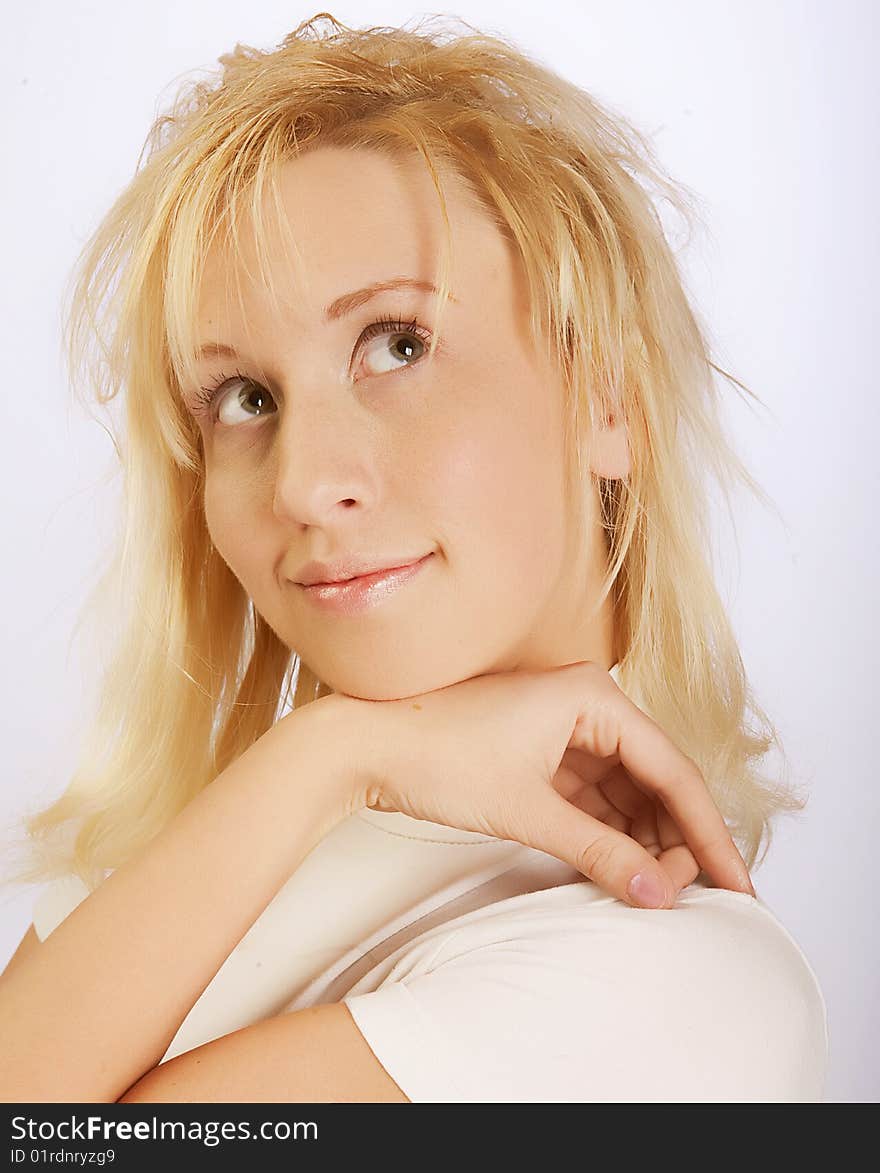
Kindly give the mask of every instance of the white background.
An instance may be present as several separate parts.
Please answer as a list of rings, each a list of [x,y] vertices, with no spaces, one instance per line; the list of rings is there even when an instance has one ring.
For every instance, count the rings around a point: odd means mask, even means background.
[[[875,775],[877,630],[872,610],[877,591],[878,401],[872,338],[877,336],[877,7],[874,3],[743,2],[732,5],[646,0],[476,3],[463,0],[447,13],[505,37],[629,117],[652,137],[664,168],[699,195],[708,233],[699,233],[684,260],[689,287],[715,343],[715,359],[760,395],[770,412],[748,409],[724,380],[720,385],[736,446],[780,510],[782,520],[740,494],[735,535],[719,511],[720,579],[757,697],[777,722],[797,778],[811,787],[805,814],[780,821],[767,863],[754,876],[759,895],[795,937],[818,975],[830,1014],[831,1064],[826,1099],[876,1102],[880,1089],[875,834],[879,814]],[[208,69],[239,40],[266,50],[321,7],[257,0],[151,0],[150,5],[32,1],[10,9],[4,20],[2,215],[2,494],[3,765],[0,817],[10,825],[22,806],[60,794],[73,768],[71,740],[82,718],[80,698],[90,670],[67,648],[114,513],[119,486],[110,438],[72,402],[60,353],[60,295],[75,253],[132,173],[147,129],[183,74]],[[0,963],[5,963],[29,923],[34,889],[0,888]],[[428,10],[364,2],[331,6],[334,16],[350,25],[401,24]]]

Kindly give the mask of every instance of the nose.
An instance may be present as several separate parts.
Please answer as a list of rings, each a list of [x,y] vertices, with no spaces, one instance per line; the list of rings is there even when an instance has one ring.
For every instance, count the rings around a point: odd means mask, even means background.
[[[373,456],[376,441],[375,422],[351,395],[324,394],[282,409],[275,438],[275,458],[273,462],[273,513],[278,519],[290,524],[321,526],[330,523],[344,511],[370,507],[377,495],[376,465]]]

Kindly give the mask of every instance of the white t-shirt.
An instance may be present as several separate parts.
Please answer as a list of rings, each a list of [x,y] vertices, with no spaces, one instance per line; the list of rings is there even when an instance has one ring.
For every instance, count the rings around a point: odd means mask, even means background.
[[[412,1102],[819,1102],[822,1098],[829,1046],[825,1002],[815,974],[797,943],[762,900],[710,886],[704,875],[681,893],[673,910],[639,910],[613,898],[567,864],[532,848],[405,816],[363,809],[336,826],[306,858],[230,954],[182,1023],[162,1061],[267,1017],[323,1003],[343,1001],[374,1054]],[[89,892],[77,878],[50,882],[36,902],[32,919],[42,941]]]

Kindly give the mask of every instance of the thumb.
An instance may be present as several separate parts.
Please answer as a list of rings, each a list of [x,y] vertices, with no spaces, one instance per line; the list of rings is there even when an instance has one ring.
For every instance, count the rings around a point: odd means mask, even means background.
[[[656,908],[673,906],[677,895],[672,882],[656,859],[640,844],[627,835],[594,818],[565,800],[560,794],[551,788],[545,792],[538,818],[530,818],[529,838],[535,840],[536,825],[540,827],[539,841],[531,845],[570,864],[609,894],[635,907]]]

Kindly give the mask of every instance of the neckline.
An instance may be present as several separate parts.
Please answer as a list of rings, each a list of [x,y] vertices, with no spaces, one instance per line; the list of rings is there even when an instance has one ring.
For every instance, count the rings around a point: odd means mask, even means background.
[[[395,837],[447,844],[466,844],[510,847],[510,842],[474,832],[412,817],[400,812],[384,812],[365,807],[355,811],[355,816],[377,829]],[[619,661],[607,671],[619,686]]]

